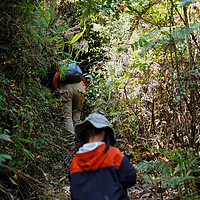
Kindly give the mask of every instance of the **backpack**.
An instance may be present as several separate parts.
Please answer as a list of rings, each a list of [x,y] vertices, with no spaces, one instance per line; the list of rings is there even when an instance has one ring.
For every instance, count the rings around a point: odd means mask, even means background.
[[[60,64],[60,68],[59,79],[60,83],[64,84],[75,83],[81,82],[83,75],[83,74],[81,70],[78,66],[75,61],[71,61],[69,62],[58,62],[59,66]]]

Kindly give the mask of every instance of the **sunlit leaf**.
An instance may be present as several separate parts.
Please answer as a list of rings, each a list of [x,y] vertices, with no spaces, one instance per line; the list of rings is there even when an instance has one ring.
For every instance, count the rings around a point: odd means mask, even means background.
[[[5,161],[7,159],[11,160],[12,159],[10,155],[6,154],[0,154],[0,163]]]
[[[23,151],[33,160],[34,160],[34,156],[31,152],[26,149],[23,148]]]
[[[5,134],[0,134],[0,138],[7,141],[11,142],[13,140],[11,140],[9,135]]]
[[[24,138],[18,138],[15,140],[27,142],[29,143],[32,143],[32,141]]]
[[[72,39],[70,43],[72,44],[76,42],[83,34],[85,32],[86,28],[85,21],[84,24],[84,28],[82,32],[76,34],[73,39]]]

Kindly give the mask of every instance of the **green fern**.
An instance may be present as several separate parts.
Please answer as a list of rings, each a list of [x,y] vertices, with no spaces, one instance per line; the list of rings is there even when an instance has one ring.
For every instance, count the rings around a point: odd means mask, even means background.
[[[142,53],[141,51],[140,56],[144,56],[148,51],[150,49],[156,45],[159,44],[169,44],[172,38],[176,41],[176,44],[181,43],[186,39],[186,37],[192,34],[200,29],[200,23],[195,23],[191,25],[189,26],[191,27],[180,28],[175,30],[170,33],[169,30],[170,29],[164,28],[159,30],[153,31],[144,36],[134,43],[132,47],[133,47],[134,51],[136,49],[138,49],[143,47]]]
[[[189,150],[185,152],[181,150],[176,149],[172,151],[168,151],[164,150],[162,151],[165,158],[161,161],[158,160],[154,161],[144,161],[140,162],[137,166],[137,169],[143,171],[142,175],[146,183],[153,186],[158,187],[164,187],[177,188],[178,190],[182,190],[182,196],[186,197],[193,197],[195,194],[197,190],[195,182],[198,182],[199,177],[195,174],[199,174],[200,170],[199,168],[198,170],[199,162],[199,157],[195,155],[195,154],[191,149],[189,152]],[[186,189],[190,187],[190,191]],[[184,184],[184,191],[182,188]]]

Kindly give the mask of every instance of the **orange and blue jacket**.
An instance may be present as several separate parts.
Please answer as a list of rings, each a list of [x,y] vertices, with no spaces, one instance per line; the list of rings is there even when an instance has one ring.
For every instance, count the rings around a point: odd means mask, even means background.
[[[70,184],[71,196],[72,200],[127,200],[129,199],[126,192],[126,189],[133,186],[136,182],[136,171],[135,169],[126,156],[121,153],[120,150],[114,147],[110,146],[108,152],[104,153],[105,144],[102,144],[93,150],[85,153],[76,153],[75,157],[70,165]]]
[[[60,88],[59,72],[56,72],[53,79],[53,84],[55,91],[59,90]],[[85,83],[85,79],[86,78],[82,77],[82,81],[81,81],[84,86],[85,87],[86,87]]]

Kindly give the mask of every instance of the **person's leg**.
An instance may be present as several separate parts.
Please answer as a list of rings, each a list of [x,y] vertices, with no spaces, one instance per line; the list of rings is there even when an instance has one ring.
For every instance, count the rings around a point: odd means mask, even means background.
[[[65,131],[64,136],[65,138],[71,140],[69,141],[74,141],[75,136],[74,131],[74,129],[72,117],[72,107],[73,95],[73,91],[69,84],[63,86],[63,94],[61,94],[61,97],[63,105],[63,115],[64,121],[63,119]]]
[[[81,113],[84,100],[85,94],[85,88],[81,82],[79,83],[74,84],[74,93],[72,114],[73,122],[74,125],[81,122]]]
[[[79,92],[78,93],[76,96],[76,101],[74,101],[73,116],[73,123],[74,125],[81,122],[81,113],[84,100],[84,94]]]

